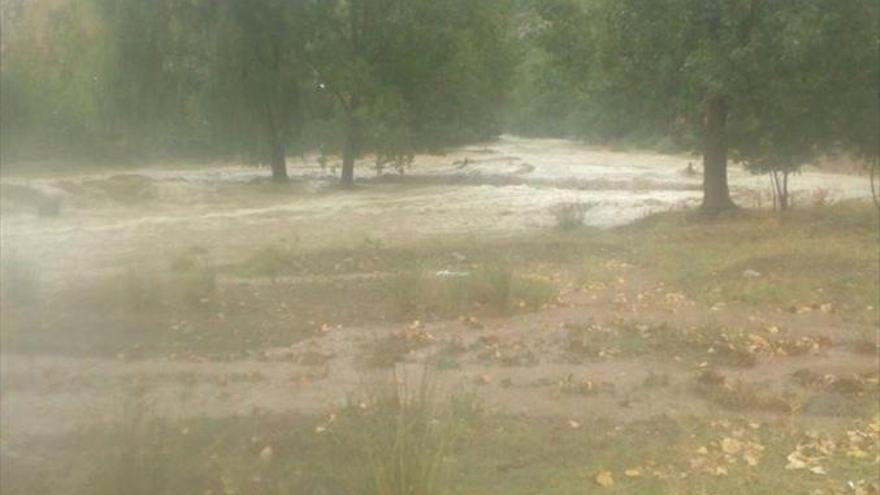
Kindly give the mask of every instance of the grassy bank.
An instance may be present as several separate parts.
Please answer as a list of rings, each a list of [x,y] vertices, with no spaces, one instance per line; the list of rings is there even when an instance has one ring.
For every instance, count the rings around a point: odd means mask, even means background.
[[[793,211],[783,216],[765,212],[747,212],[710,222],[683,212],[655,215],[625,227],[608,230],[584,229],[552,230],[523,237],[481,241],[473,239],[395,246],[371,245],[312,253],[270,246],[242,254],[241,263],[219,266],[208,264],[207,248],[196,248],[170,258],[165,271],[145,272],[134,266],[125,271],[69,283],[59,290],[42,287],[40,268],[29,260],[4,258],[3,337],[4,350],[117,353],[134,350],[138,353],[197,352],[218,354],[287,344],[319,332],[324,326],[385,324],[415,319],[433,320],[472,316],[496,316],[539,309],[556,302],[561,292],[597,284],[658,282],[706,305],[743,304],[757,311],[827,313],[861,326],[876,324],[880,274],[877,211],[865,203],[848,203],[826,207]]]

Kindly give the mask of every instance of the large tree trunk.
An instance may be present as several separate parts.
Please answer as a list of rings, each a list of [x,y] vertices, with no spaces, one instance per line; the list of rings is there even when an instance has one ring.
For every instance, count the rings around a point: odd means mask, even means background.
[[[706,214],[715,215],[724,210],[736,208],[730,197],[727,179],[727,154],[726,131],[727,110],[724,98],[719,96],[708,98],[704,104],[703,137],[703,198],[701,209]]]
[[[348,188],[352,187],[354,182],[354,170],[357,153],[357,125],[353,116],[349,116],[346,123],[345,130],[341,182],[342,186]]]
[[[278,182],[284,182],[288,181],[288,175],[286,167],[286,162],[285,153],[286,149],[284,143],[277,138],[274,140],[271,160],[272,180]]]
[[[272,108],[266,103],[265,110],[268,137],[270,149],[270,163],[273,181],[280,182],[286,182],[288,178],[285,155],[286,149],[282,136],[273,114]]]

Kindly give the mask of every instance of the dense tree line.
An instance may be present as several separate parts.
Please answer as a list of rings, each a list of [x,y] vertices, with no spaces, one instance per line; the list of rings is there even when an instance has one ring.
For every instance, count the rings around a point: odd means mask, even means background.
[[[292,151],[318,148],[343,155],[342,182],[352,184],[355,159],[365,151],[376,152],[384,165],[399,166],[417,150],[430,149],[496,136],[501,130],[501,110],[513,66],[511,16],[506,3],[489,0],[175,0],[91,0],[47,3],[4,0],[2,49],[3,127],[3,160],[59,155],[88,158],[199,154],[244,156],[251,160],[271,164],[274,178],[286,179],[285,156]]]
[[[728,157],[736,158],[756,172],[769,172],[777,181],[781,207],[787,206],[787,175],[820,155],[847,151],[877,168],[880,128],[880,4],[874,0],[794,0],[783,2],[760,0],[539,0],[535,5],[536,61],[561,80],[550,85],[541,75],[529,82],[535,91],[555,102],[574,102],[571,106],[557,105],[562,115],[541,115],[543,119],[570,122],[566,131],[600,141],[658,139],[678,148],[699,150],[704,163],[704,211],[712,213],[732,207],[726,180]]]
[[[787,176],[817,156],[845,152],[879,168],[880,104],[880,8],[875,0],[427,0],[129,0],[38,1],[1,0],[3,18],[0,67],[3,161],[48,156],[127,159],[163,156],[236,156],[271,165],[274,178],[286,179],[285,156],[310,149],[342,156],[341,182],[352,184],[355,160],[368,151],[376,157],[376,167],[406,168],[415,152],[493,137],[505,130],[526,135],[571,137],[605,143],[620,141],[701,152],[704,163],[704,211],[717,212],[732,206],[726,180],[728,159],[738,160],[757,173],[770,173],[778,187],[780,205],[785,208]]]

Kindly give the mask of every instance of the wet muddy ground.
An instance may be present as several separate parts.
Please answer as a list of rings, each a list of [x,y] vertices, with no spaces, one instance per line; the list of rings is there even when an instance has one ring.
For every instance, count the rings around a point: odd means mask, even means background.
[[[613,472],[620,493],[628,493],[623,478],[651,479],[666,488],[644,493],[705,493],[729,469],[768,490],[809,489],[806,493],[874,493],[878,481],[868,474],[880,460],[875,419],[878,395],[877,213],[863,200],[871,194],[865,177],[807,172],[793,179],[797,210],[785,218],[755,210],[713,224],[691,218],[686,210],[699,203],[701,176],[688,172],[689,157],[610,151],[562,141],[507,138],[437,156],[420,156],[405,176],[373,177],[364,162],[355,191],[341,191],[313,157],[291,163],[291,185],[270,184],[266,170],[230,165],[83,174],[54,179],[3,177],[2,236],[4,271],[0,404],[0,448],[10,494],[32,491],[46,469],[57,473],[44,493],[73,493],[60,472],[91,469],[77,464],[80,434],[117,425],[134,398],[158,420],[179,426],[243,421],[242,436],[284,417],[305,439],[334,429],[333,419],[359,407],[370,384],[393,373],[416,380],[427,369],[444,393],[473,395],[493,426],[474,436],[487,443],[462,449],[462,455],[490,451],[469,465],[492,464],[462,483],[486,493],[529,493],[527,479],[563,480],[557,493],[573,493],[573,486],[605,487],[605,470]],[[733,168],[730,181],[737,203],[752,209],[768,208],[767,180]],[[857,430],[856,454],[842,446],[799,466],[801,450],[816,441],[815,431],[841,436]],[[676,433],[675,448],[691,449],[662,468],[664,447],[640,445],[642,428]],[[582,204],[584,227],[560,231],[556,211],[563,204]],[[253,468],[241,475],[247,488],[206,493],[279,493],[257,483]],[[582,448],[603,464],[557,473]],[[760,456],[750,447],[751,429],[776,436]],[[262,462],[262,438],[244,458],[232,456],[232,465]],[[290,448],[292,458],[310,459],[316,450]],[[599,435],[566,449],[566,437]],[[616,434],[627,448],[622,453],[606,442]],[[694,486],[682,472],[704,475]],[[724,493],[742,493],[739,481]]]

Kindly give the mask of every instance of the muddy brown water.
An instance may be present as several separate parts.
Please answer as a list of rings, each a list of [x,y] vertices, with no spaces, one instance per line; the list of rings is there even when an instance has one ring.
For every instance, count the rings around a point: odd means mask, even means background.
[[[319,168],[316,157],[292,160],[289,168],[294,183],[286,187],[267,183],[267,169],[233,165],[168,168],[135,168],[106,173],[68,174],[61,178],[2,177],[4,191],[0,239],[4,253],[38,262],[47,277],[62,277],[73,272],[99,271],[117,265],[159,263],[192,246],[205,247],[218,262],[239,258],[260,246],[283,243],[305,250],[334,246],[355,246],[367,239],[384,243],[456,235],[504,236],[548,227],[555,223],[553,208],[562,203],[581,203],[588,206],[583,222],[591,226],[608,227],[626,223],[650,213],[697,205],[701,196],[698,158],[637,152],[617,152],[562,140],[503,137],[493,142],[456,149],[444,155],[419,155],[404,179],[377,180],[368,157],[361,161],[357,173],[364,179],[353,193],[334,188],[333,167]],[[809,203],[818,194],[830,201],[871,195],[868,181],[863,177],[806,172],[791,179],[795,200]],[[739,203],[748,206],[769,206],[769,184],[764,176],[754,176],[733,165],[730,172],[731,190]],[[61,202],[58,216],[38,216],[39,203],[49,197]],[[695,173],[687,174],[688,164],[694,164]]]

